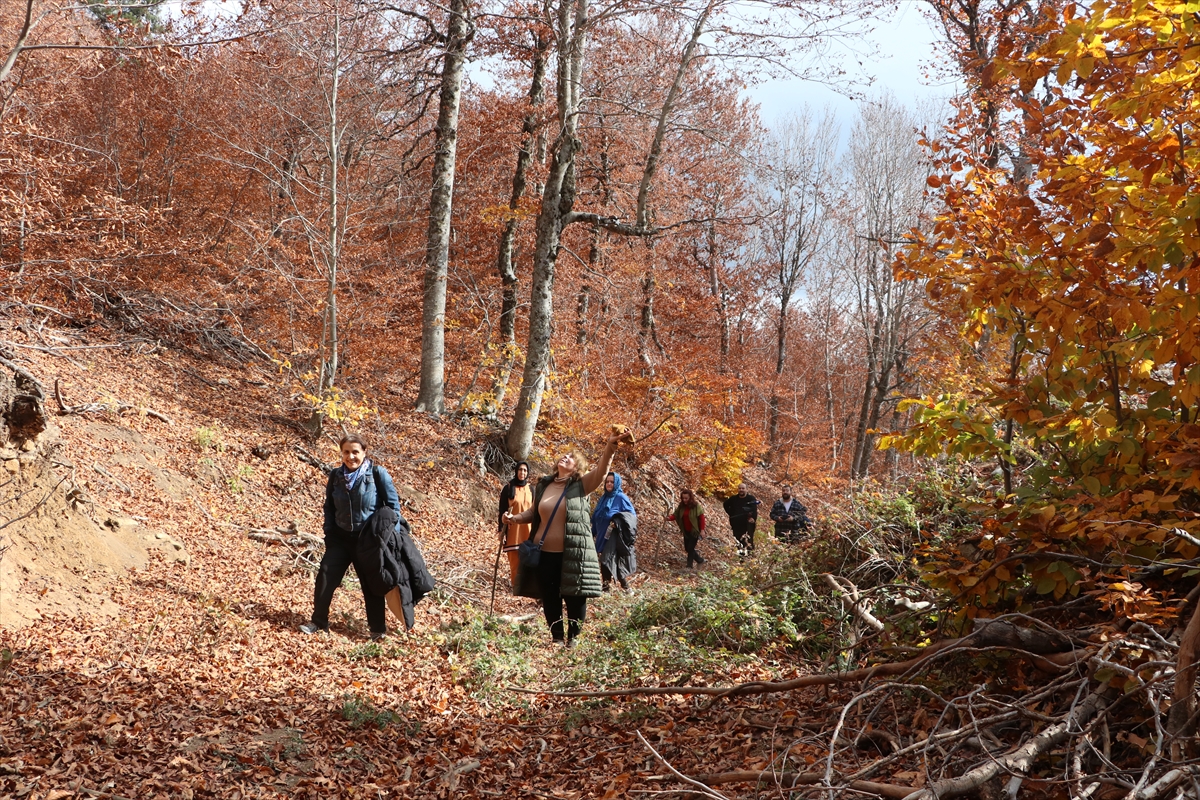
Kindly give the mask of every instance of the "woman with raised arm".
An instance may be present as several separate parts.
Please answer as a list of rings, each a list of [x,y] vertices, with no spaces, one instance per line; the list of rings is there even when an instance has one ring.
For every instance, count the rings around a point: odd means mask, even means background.
[[[532,508],[519,514],[505,513],[503,520],[506,524],[530,524],[534,532],[532,539],[541,546],[538,574],[545,617],[554,641],[573,646],[585,619],[587,598],[599,597],[602,592],[601,572],[591,532],[591,510],[587,497],[602,485],[620,442],[632,442],[632,435],[614,426],[597,464],[589,470],[587,462],[576,449],[566,453],[557,461],[554,473],[540,479],[535,487]],[[568,626],[563,627],[563,606],[565,602]]]

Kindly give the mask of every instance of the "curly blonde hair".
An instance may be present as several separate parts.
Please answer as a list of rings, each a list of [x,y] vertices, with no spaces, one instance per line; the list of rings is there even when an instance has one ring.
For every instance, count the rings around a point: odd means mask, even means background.
[[[573,479],[581,478],[584,473],[590,468],[590,463],[587,457],[578,449],[576,448],[569,451],[569,455],[574,459],[575,464],[575,468],[570,477]]]

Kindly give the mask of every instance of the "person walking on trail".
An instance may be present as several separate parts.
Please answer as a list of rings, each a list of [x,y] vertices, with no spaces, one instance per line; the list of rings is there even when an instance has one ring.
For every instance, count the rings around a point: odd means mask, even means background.
[[[736,494],[723,501],[723,508],[728,517],[735,540],[737,541],[740,555],[754,554],[754,537],[759,506],[762,502],[749,493],[745,483],[739,483]]]
[[[799,540],[801,531],[807,533],[809,529],[806,513],[806,507],[793,497],[791,485],[783,485],[780,499],[775,501],[771,509],[770,518],[775,524],[775,536],[779,541],[787,543],[795,543]]]
[[[545,618],[554,642],[565,642],[568,647],[573,646],[585,620],[587,599],[599,597],[602,592],[602,579],[594,542],[591,536],[589,495],[600,487],[610,468],[613,457],[620,443],[633,441],[631,434],[615,427],[598,462],[589,472],[586,459],[576,450],[566,453],[557,461],[554,473],[541,478],[536,485],[531,508],[519,514],[505,513],[503,520],[506,524],[530,524],[534,533],[530,538],[541,545],[538,572]],[[567,624],[564,631],[563,604],[567,609]]]
[[[636,512],[631,501],[623,491],[621,476],[610,471],[605,478],[604,492],[597,502],[591,518],[592,534],[600,564],[604,590],[608,590],[611,581],[615,578],[623,590],[629,591],[628,576],[636,572],[636,558],[634,548],[636,537]]]
[[[371,638],[377,640],[384,638],[387,634],[385,597],[371,593],[365,578],[368,565],[363,564],[358,554],[358,540],[377,508],[390,507],[401,520],[398,494],[387,471],[367,458],[367,449],[364,439],[354,433],[344,437],[339,444],[343,464],[329,472],[324,503],[324,527],[325,551],[316,575],[313,612],[310,621],[299,627],[306,635],[329,630],[329,611],[334,592],[341,584],[349,566],[353,564],[361,586]]]
[[[706,561],[697,551],[697,547],[706,527],[706,521],[703,508],[699,504],[693,492],[685,487],[680,493],[680,501],[674,512],[668,516],[668,520],[676,522],[683,536],[684,548],[687,554],[687,568],[692,569],[694,564],[703,565]]]
[[[519,564],[518,545],[530,536],[530,526],[526,524],[512,524],[504,522],[504,514],[509,513],[516,515],[521,514],[532,507],[533,495],[528,481],[529,469],[527,462],[521,460],[516,466],[513,479],[504,486],[499,499],[498,532],[500,540],[500,546],[507,557],[510,568],[510,584],[516,586]]]

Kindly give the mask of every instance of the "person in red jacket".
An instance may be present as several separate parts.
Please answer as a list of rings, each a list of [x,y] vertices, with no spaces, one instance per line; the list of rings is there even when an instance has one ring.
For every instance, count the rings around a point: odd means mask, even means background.
[[[706,525],[704,510],[699,504],[693,492],[686,488],[680,491],[680,501],[673,514],[668,516],[668,520],[675,521],[683,535],[684,547],[687,554],[687,566],[690,570],[694,564],[702,564],[706,561],[697,551],[698,542],[702,538]]]

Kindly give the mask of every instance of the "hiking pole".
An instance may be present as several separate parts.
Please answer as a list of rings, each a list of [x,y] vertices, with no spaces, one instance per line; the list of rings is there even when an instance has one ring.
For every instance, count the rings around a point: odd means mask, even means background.
[[[498,569],[505,541],[502,537],[499,543],[493,573],[493,578],[489,616],[494,615],[494,608],[497,584],[498,580]]]

